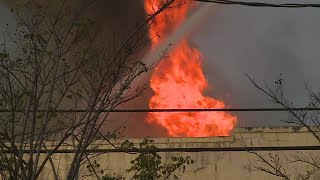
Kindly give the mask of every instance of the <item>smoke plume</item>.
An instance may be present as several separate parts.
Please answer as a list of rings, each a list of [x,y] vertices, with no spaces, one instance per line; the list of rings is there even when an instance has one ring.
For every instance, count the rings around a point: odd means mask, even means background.
[[[120,0],[114,1],[98,0],[88,8],[85,15],[89,17],[99,25],[99,31],[102,31],[101,42],[109,47],[108,51],[112,51],[118,47],[130,34],[134,30],[142,23],[146,20],[146,15],[144,9],[144,5],[142,0]],[[107,121],[105,127],[103,127],[105,132],[109,131],[111,132],[119,128],[121,132],[122,126],[128,126],[124,132],[128,136],[140,137],[150,133],[150,136],[159,135],[164,135],[164,133],[161,129],[152,126],[144,122],[144,114],[138,113],[134,114],[124,113],[113,113]],[[15,19],[10,14],[10,9],[14,9],[23,5],[27,2],[24,0],[0,0],[0,8],[1,8],[7,11],[0,11],[0,17],[12,17],[9,19],[3,19],[3,24],[15,24]],[[139,108],[148,109],[148,100],[150,92],[148,90],[145,95],[135,100],[118,108],[128,109]],[[38,0],[48,8],[48,14],[52,13],[54,15],[57,11],[60,5],[61,5],[58,0]],[[134,87],[148,82],[148,74],[138,81],[140,82],[135,82]],[[67,1],[69,2],[72,8],[77,8],[80,4],[78,0]],[[148,35],[146,31],[146,38]]]

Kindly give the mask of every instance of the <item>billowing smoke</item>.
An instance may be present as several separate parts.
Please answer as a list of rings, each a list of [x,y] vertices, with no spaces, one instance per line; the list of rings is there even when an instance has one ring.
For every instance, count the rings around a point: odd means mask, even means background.
[[[130,33],[146,20],[146,13],[145,15],[143,0],[120,0],[114,1],[98,0],[86,11],[87,15],[100,25],[98,30],[103,31],[101,41],[108,46],[110,51],[117,48],[117,46],[127,38]],[[104,128],[106,132],[116,130],[122,131],[123,127],[126,126],[124,133],[127,136],[131,136],[139,137],[147,135],[154,136],[165,135],[164,131],[157,127],[144,123],[144,114],[140,113],[113,113],[107,122]],[[10,16],[10,8],[14,9],[15,7],[23,5],[26,1],[24,0],[0,0],[0,13],[1,29],[6,28],[2,25],[9,24],[14,24],[15,22],[13,16]],[[150,90],[147,90],[145,94],[132,102],[119,107],[123,109],[131,109],[135,108],[146,109],[148,108],[148,100],[150,96]],[[49,8],[50,12],[55,13],[57,10],[60,1],[54,0],[46,0],[46,4]],[[148,75],[145,75],[133,85],[138,86],[141,84],[148,83]],[[78,0],[74,0],[72,6],[72,7],[76,7],[80,4]],[[147,30],[146,32],[146,37],[148,37]],[[148,47],[146,47],[147,52]]]
[[[105,32],[106,37],[105,41],[108,42],[114,40],[120,42],[122,38],[126,37],[132,29],[145,20],[145,15],[143,7],[143,0],[136,0],[134,1],[130,0],[110,1],[102,0],[98,0],[88,8],[86,13],[97,22],[103,25],[103,29]],[[48,7],[52,13],[56,12],[61,4],[59,0],[46,0],[40,2]],[[7,7],[12,8],[23,5],[27,0],[0,0],[0,4],[2,4]],[[69,1],[66,1],[73,5],[71,7],[77,7],[81,1],[73,0]]]
[[[197,31],[193,33],[193,39],[203,53],[205,58],[204,63],[205,71],[212,86],[212,89],[208,91],[208,95],[220,96],[227,100],[235,108],[266,107],[277,107],[265,96],[256,90],[246,78],[244,73],[251,75],[257,82],[261,83],[265,80],[273,86],[274,81],[281,73],[285,81],[287,95],[295,102],[297,106],[305,106],[307,102],[305,86],[304,82],[308,83],[318,90],[319,86],[319,78],[318,71],[320,54],[319,51],[319,44],[320,36],[316,35],[320,30],[318,19],[320,14],[317,8],[294,9],[280,8],[257,8],[227,5],[209,15],[210,18],[206,19],[204,24]],[[279,120],[284,120],[288,117],[287,113],[271,112],[244,112],[238,113],[239,119],[239,126],[272,126],[283,125]]]

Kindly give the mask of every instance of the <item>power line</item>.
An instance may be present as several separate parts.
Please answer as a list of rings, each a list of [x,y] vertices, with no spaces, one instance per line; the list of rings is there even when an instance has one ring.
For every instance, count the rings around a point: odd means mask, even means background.
[[[253,7],[270,7],[287,8],[308,8],[306,7],[320,8],[320,4],[298,3],[293,3],[275,4],[271,3],[253,2],[248,2],[229,0],[193,0],[196,1],[210,3],[222,4],[229,5],[239,5]]]
[[[106,109],[104,110],[93,110],[93,112],[105,112],[124,113],[129,112],[144,113],[152,113],[152,112],[156,113],[165,112],[169,113],[184,112],[275,112],[296,111],[320,111],[320,108],[204,108],[202,109],[114,109],[110,110]],[[89,110],[81,109],[70,109],[68,110],[58,110],[50,111],[48,112],[64,113],[82,113],[89,112]],[[4,109],[0,109],[0,113],[6,113],[13,112],[13,110]],[[45,110],[37,110],[38,113],[44,113],[49,111]],[[17,113],[25,112],[27,111],[20,110],[16,110]],[[29,112],[33,112],[33,110],[29,110]]]
[[[116,149],[89,149],[85,151],[88,153],[148,153],[169,152],[237,152],[258,151],[309,151],[320,150],[320,146],[273,146],[269,147],[208,147],[186,148],[168,148],[146,149],[120,149],[122,148]],[[52,153],[55,154],[67,154],[74,153],[74,150],[70,149],[59,149],[61,150],[56,150]],[[51,150],[45,151],[47,150],[41,150],[40,153],[49,153],[47,152]],[[9,150],[4,152],[5,153],[9,153],[13,152]],[[29,153],[29,150],[25,150],[24,153]]]

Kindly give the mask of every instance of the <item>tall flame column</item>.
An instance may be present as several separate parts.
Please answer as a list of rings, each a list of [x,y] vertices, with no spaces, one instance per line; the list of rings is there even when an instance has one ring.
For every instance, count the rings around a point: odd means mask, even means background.
[[[169,58],[162,61],[155,69],[151,77],[150,85],[154,93],[153,97],[150,99],[149,106],[151,109],[184,108],[225,108],[224,102],[213,98],[204,96],[203,93],[208,86],[208,83],[203,73],[201,60],[202,58],[200,51],[198,49],[191,47],[187,39],[183,39],[181,42],[177,42],[176,46],[169,54]],[[235,126],[237,119],[235,116],[225,112],[171,112],[167,113],[149,113],[146,120],[150,123],[155,123],[165,128],[169,136],[178,137],[178,136],[195,137],[220,136],[225,136],[229,135]],[[157,46],[187,18],[187,13],[194,5],[193,1],[189,0],[177,0],[172,4],[173,8],[169,8],[162,12],[154,21],[149,30],[149,34],[153,48]],[[162,0],[145,0],[145,9],[147,14],[153,14],[161,4]]]

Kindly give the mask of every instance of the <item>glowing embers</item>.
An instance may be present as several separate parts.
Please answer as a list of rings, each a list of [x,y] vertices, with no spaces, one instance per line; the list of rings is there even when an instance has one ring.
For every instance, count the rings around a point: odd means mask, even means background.
[[[154,92],[154,96],[150,99],[149,106],[152,109],[168,109],[175,108],[179,109],[198,108],[225,108],[225,103],[210,97],[203,96],[204,91],[208,85],[203,73],[201,65],[201,54],[198,49],[192,48],[186,39],[184,39],[176,45],[176,46],[169,54],[169,58],[162,61],[155,69],[151,77],[150,85]],[[236,123],[237,117],[225,112],[170,112],[166,113],[149,113],[146,120],[151,123],[155,123],[164,127],[170,136],[204,137],[207,136],[226,136],[230,134]],[[169,33],[175,29],[186,17],[188,9],[193,5],[190,0],[186,5],[182,5],[177,7],[168,9],[161,13],[155,20],[149,32],[152,39],[153,47],[157,46],[164,37],[168,37]],[[146,0],[145,5],[147,13],[152,14],[155,9],[151,2],[157,3],[157,1]]]

